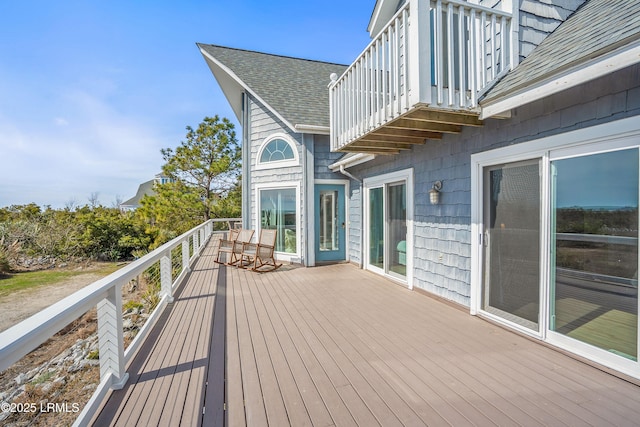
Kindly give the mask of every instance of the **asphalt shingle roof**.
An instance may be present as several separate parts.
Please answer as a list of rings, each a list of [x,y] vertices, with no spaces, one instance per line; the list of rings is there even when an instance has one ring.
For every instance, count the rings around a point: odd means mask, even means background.
[[[481,103],[486,103],[510,94],[515,91],[555,75],[565,70],[603,55],[640,38],[640,0],[590,0],[584,4],[552,33],[524,60],[492,89]]]
[[[346,70],[347,66],[343,65],[276,55],[200,43],[197,46],[234,73],[244,86],[249,88],[273,109],[292,125],[329,126],[329,93],[328,86],[332,72],[340,75]]]

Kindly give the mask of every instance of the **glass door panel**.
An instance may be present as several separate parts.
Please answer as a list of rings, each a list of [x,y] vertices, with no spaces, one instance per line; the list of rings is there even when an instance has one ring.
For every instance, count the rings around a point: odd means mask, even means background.
[[[639,157],[638,148],[552,161],[552,271],[550,305],[550,330],[633,360],[637,360],[638,266],[638,229]]]
[[[260,190],[260,207],[261,229],[277,229],[276,252],[297,253],[296,234],[298,225],[296,207],[297,203],[296,188],[284,188],[280,189],[274,189]]]
[[[384,268],[384,214],[383,187],[373,188],[369,190],[369,264],[379,268]]]
[[[538,330],[540,303],[540,187],[539,160],[485,168],[484,175],[484,260],[482,309],[533,330]]]
[[[321,190],[319,196],[320,209],[319,216],[319,225],[320,229],[319,238],[319,251],[332,251],[337,250],[338,246],[337,206],[338,196],[338,191]]]
[[[315,257],[316,261],[323,262],[344,261],[346,254],[346,231],[345,208],[345,186],[342,184],[315,184],[315,206],[314,210],[315,222]]]
[[[388,226],[388,270],[389,273],[406,278],[407,252],[406,242],[407,232],[406,195],[406,183],[392,184],[387,186]]]

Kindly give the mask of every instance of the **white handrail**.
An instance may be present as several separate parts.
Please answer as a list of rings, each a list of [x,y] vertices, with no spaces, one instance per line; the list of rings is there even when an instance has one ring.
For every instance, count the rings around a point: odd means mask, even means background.
[[[0,372],[5,370],[91,308],[98,307],[98,332],[100,371],[101,382],[92,399],[86,406],[82,414],[86,414],[95,403],[109,388],[118,389],[124,386],[128,378],[125,367],[168,302],[172,301],[173,293],[189,271],[189,267],[196,258],[213,232],[213,222],[239,221],[239,218],[226,218],[210,220],[190,230],[119,270],[89,285],[12,327],[0,333]],[[121,287],[159,261],[163,267],[168,264],[170,268],[161,268],[161,301],[125,352],[123,334],[122,302]],[[171,278],[171,251],[181,245],[181,273],[175,278]],[[189,241],[193,246],[193,253],[190,257]]]

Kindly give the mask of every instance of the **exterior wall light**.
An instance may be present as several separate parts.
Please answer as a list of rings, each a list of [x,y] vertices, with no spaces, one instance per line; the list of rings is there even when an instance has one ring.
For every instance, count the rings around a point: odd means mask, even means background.
[[[439,204],[440,192],[440,191],[442,187],[442,181],[436,181],[429,192],[429,195],[430,203],[434,205]]]

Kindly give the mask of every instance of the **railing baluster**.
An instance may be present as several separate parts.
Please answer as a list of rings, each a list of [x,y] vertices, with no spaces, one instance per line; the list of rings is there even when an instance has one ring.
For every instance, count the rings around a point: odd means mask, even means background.
[[[375,126],[376,106],[375,93],[376,95],[375,86],[375,66],[374,62],[375,54],[375,50],[376,45],[372,45],[372,50],[369,51],[369,84],[370,90],[369,94],[370,98],[370,112],[369,129],[373,129]]]
[[[453,106],[454,102],[455,80],[455,54],[454,47],[453,10],[453,4],[449,2],[447,9],[447,64],[448,86],[448,105]]]
[[[376,64],[375,68],[376,78],[376,107],[377,125],[381,124],[383,119],[382,114],[382,100],[381,95],[383,91],[382,88],[381,69],[381,62],[383,57],[382,52],[382,44],[380,38],[376,42]]]
[[[400,35],[400,19],[398,16],[395,21],[395,62],[396,64],[395,69],[396,103],[396,115],[400,115],[402,110],[401,109],[401,98],[402,94],[401,81],[401,73],[402,69],[401,64],[402,59],[401,56],[401,45],[402,41]]]
[[[404,62],[403,60],[404,68],[403,78],[404,90],[404,100],[405,98],[404,109],[406,112],[410,107],[410,96],[409,98],[410,90],[409,81],[410,65],[410,61],[409,54],[410,50],[409,27],[409,9],[405,8],[402,15],[403,28],[404,48]]]
[[[358,65],[358,74],[359,84],[358,86],[359,90],[357,95],[358,97],[359,106],[358,113],[359,113],[358,122],[359,136],[363,135],[365,131],[364,124],[365,109],[364,102],[364,62],[362,58]]]
[[[469,83],[470,87],[469,87],[471,96],[470,107],[476,107],[477,103],[478,74],[477,69],[477,53],[478,49],[477,42],[477,26],[475,9],[471,9],[469,21],[470,26],[469,31]]]
[[[496,64],[497,60],[496,55],[497,50],[496,49],[496,39],[497,35],[496,28],[496,16],[492,14],[491,19],[491,75],[491,81],[493,81],[497,75],[496,68]]]
[[[458,14],[458,39],[459,47],[458,45],[459,61],[459,78],[460,82],[459,89],[459,108],[466,108],[466,75],[465,77],[466,70],[465,53],[467,44],[465,38],[465,8],[460,4]]]
[[[389,35],[386,30],[382,35],[382,43],[381,41],[382,49],[382,86],[382,118],[381,123],[387,122],[387,65],[386,67],[388,52],[388,48],[385,42],[385,35]]]
[[[508,34],[507,28],[506,19],[503,15],[501,18],[500,28],[501,38],[500,49],[501,53],[500,68],[500,73],[508,67],[507,60],[507,38]]]
[[[388,80],[387,78],[388,99],[387,120],[394,117],[394,102],[395,96],[394,92],[395,88],[394,85],[395,63],[395,55],[394,48],[395,46],[393,30],[393,24],[388,29],[388,61],[387,65],[388,67],[387,72]]]
[[[436,46],[437,54],[436,58],[437,62],[436,81],[438,99],[437,100],[438,105],[442,105],[444,101],[443,99],[444,83],[444,60],[443,45],[444,31],[442,17],[442,1],[438,0],[436,4],[436,21],[434,34],[437,39],[437,48]]]
[[[360,136],[359,122],[360,112],[360,99],[359,95],[360,83],[360,75],[359,68],[360,61],[356,61],[354,68],[354,116],[354,134],[355,138]]]
[[[486,77],[487,73],[486,54],[487,56],[486,47],[487,39],[486,34],[486,30],[487,26],[486,21],[486,12],[483,11],[481,15],[480,34],[481,39],[480,42],[481,50],[480,59],[481,81],[480,87],[482,87],[488,82]]]

